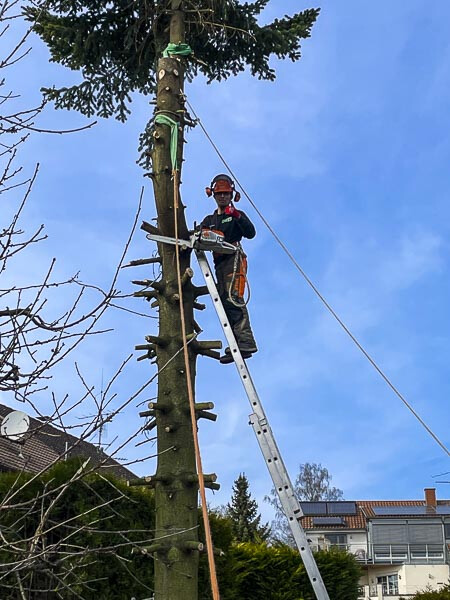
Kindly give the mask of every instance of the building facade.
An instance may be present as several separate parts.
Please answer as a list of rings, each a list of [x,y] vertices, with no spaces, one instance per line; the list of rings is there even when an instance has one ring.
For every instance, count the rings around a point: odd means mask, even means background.
[[[419,591],[426,589],[437,590],[450,581],[450,500],[437,500],[435,490],[428,487],[423,500],[387,501],[365,501],[301,502],[305,516],[301,520],[313,550],[339,548],[354,554],[363,569],[363,575],[360,581],[360,598],[366,600],[381,599],[397,600],[414,596]]]

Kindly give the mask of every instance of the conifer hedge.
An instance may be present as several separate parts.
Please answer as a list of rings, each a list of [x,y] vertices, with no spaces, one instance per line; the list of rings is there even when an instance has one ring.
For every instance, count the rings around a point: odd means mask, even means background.
[[[0,473],[0,480],[0,596],[1,600],[16,600],[20,597],[17,590],[18,581],[16,571],[25,590],[32,590],[27,598],[52,600],[80,598],[98,600],[130,600],[131,596],[149,597],[153,588],[153,560],[139,553],[134,553],[127,539],[137,545],[154,536],[154,496],[147,489],[130,488],[123,482],[108,475],[92,473],[84,477],[76,477],[60,495],[61,486],[70,481],[81,465],[81,459],[73,459],[66,462],[60,462],[39,477],[23,473]],[[42,527],[43,534],[38,536],[42,516],[48,512]],[[37,546],[32,552],[33,535]],[[11,496],[17,490],[17,495]]]
[[[306,571],[297,551],[284,545],[270,547],[264,544],[255,545],[246,543],[234,546],[231,550],[231,559],[233,564],[234,586],[230,593],[222,587],[222,593],[225,600],[230,600],[238,598],[242,600],[270,600],[315,600],[315,596],[308,579]],[[360,575],[360,568],[353,556],[345,552],[340,551],[316,552],[315,557],[331,600],[358,600],[358,582]]]
[[[30,563],[29,569],[20,569],[20,576],[26,588],[28,582],[35,591],[41,589],[46,600],[56,600],[61,597],[51,570],[61,571],[60,565],[68,548],[78,549],[68,561],[73,571],[66,579],[68,587],[62,594],[66,599],[126,600],[151,596],[153,585],[153,558],[133,551],[120,532],[127,531],[126,538],[136,543],[136,547],[153,535],[155,517],[153,493],[147,489],[131,488],[119,480],[92,473],[71,483],[51,508],[46,528],[49,532],[40,543],[47,549],[39,563]],[[287,546],[268,546],[264,544],[234,543],[231,520],[213,512],[210,516],[215,549],[223,551],[215,557],[222,600],[316,600],[298,552]],[[34,479],[29,474],[0,473],[0,528],[3,538],[0,548],[0,563],[3,567],[0,580],[0,599],[17,600],[17,583],[14,573],[8,574],[8,567],[27,555],[42,512],[55,500],[61,485],[70,480],[80,465],[80,459],[57,464],[46,473]],[[330,551],[316,553],[316,560],[332,600],[356,600],[360,570],[354,558],[345,552]],[[211,600],[207,557],[202,554],[200,559],[199,600]],[[25,482],[29,482],[14,499],[1,509],[1,502]],[[449,591],[446,595],[421,595],[416,600],[450,600]],[[57,541],[65,539],[70,532],[70,540],[60,545]],[[82,549],[96,549],[84,555]]]
[[[415,595],[412,600],[450,600],[450,583],[438,591],[425,590]]]

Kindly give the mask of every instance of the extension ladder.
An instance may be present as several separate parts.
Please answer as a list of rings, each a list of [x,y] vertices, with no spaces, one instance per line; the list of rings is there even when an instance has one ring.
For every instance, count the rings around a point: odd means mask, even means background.
[[[329,596],[322,579],[306,536],[299,520],[303,515],[300,504],[295,496],[293,487],[257,392],[245,362],[242,357],[218,293],[214,278],[204,251],[193,248],[195,253],[207,287],[232,354],[239,375],[251,406],[252,413],[249,418],[264,458],[284,512],[287,518],[317,600],[329,600]]]

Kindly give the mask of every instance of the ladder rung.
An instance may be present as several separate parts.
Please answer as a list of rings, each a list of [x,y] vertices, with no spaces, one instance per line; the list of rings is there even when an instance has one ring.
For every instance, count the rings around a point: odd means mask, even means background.
[[[264,457],[271,477],[303,561],[316,596],[317,600],[330,600],[316,563],[305,533],[299,520],[303,515],[300,505],[295,495],[294,490],[260,400],[245,363],[240,352],[221,301],[204,251],[195,251],[195,252],[214,306],[222,326],[226,338],[233,355],[238,372],[252,409],[249,421],[255,432],[262,453]]]

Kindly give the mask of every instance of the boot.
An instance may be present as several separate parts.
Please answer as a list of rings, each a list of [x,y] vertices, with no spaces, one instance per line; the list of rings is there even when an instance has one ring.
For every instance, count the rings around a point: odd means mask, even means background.
[[[227,348],[226,350],[225,348],[225,354],[219,358],[221,364],[229,364],[233,362],[234,362],[234,358],[229,348]],[[241,351],[241,355],[244,360],[252,357],[252,353],[248,351]],[[228,354],[226,351],[228,349]]]

